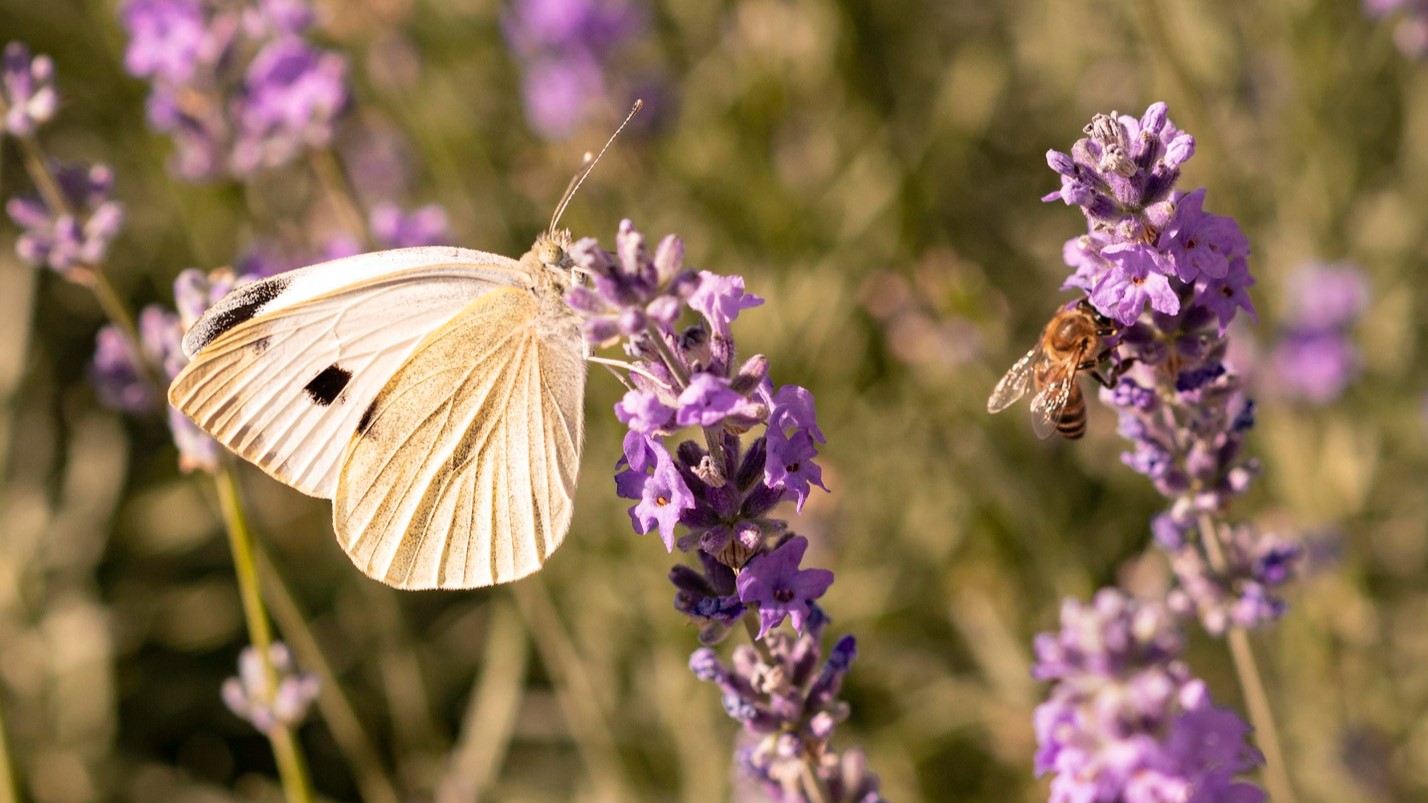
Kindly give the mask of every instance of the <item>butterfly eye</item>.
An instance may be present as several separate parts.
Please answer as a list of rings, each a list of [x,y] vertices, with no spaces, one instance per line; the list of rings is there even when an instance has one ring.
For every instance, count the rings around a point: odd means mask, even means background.
[[[555,267],[559,266],[565,261],[566,257],[564,249],[560,246],[552,242],[547,242],[541,245],[538,255],[541,263],[546,266]]]

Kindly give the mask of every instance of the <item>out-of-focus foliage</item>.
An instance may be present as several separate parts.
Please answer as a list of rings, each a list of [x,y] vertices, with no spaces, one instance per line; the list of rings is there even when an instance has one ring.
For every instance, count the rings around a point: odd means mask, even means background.
[[[1030,344],[1060,298],[1061,242],[1085,228],[1079,211],[1037,200],[1058,185],[1043,153],[1068,147],[1093,112],[1138,111],[1160,98],[1199,144],[1183,184],[1207,187],[1214,210],[1238,218],[1252,244],[1260,325],[1237,328],[1239,366],[1253,373],[1287,311],[1287,277],[1304,261],[1351,262],[1364,268],[1372,299],[1353,333],[1363,358],[1357,382],[1332,404],[1312,408],[1266,391],[1249,448],[1264,460],[1265,479],[1239,512],[1309,541],[1316,571],[1289,592],[1290,614],[1256,638],[1296,783],[1306,801],[1400,801],[1428,796],[1428,498],[1424,491],[1428,375],[1419,362],[1428,249],[1428,66],[1407,60],[1354,0],[1245,3],[1028,0],[1019,3],[751,0],[723,3],[656,2],[624,58],[660,84],[643,121],[615,147],[568,210],[564,225],[609,243],[622,216],[653,237],[679,232],[692,265],[741,275],[768,302],[738,320],[742,348],[769,354],[778,381],[817,393],[827,487],[804,511],[812,561],[839,576],[824,604],[836,631],[857,634],[860,655],[844,687],[854,715],[839,733],[865,748],[890,800],[1045,800],[1045,784],[1032,778],[1031,711],[1043,692],[1029,677],[1031,634],[1054,627],[1059,600],[1112,582],[1147,590],[1167,582],[1163,558],[1149,547],[1148,519],[1162,504],[1148,484],[1121,465],[1113,417],[1095,403],[1084,442],[1037,441],[1021,412],[989,418],[984,401],[995,380]],[[267,742],[225,708],[218,692],[246,641],[227,545],[208,485],[180,474],[164,421],[129,421],[100,408],[85,375],[101,316],[87,292],[17,263],[9,223],[0,232],[0,710],[22,789],[36,800],[216,800],[279,795]],[[727,800],[735,725],[685,665],[696,635],[672,609],[667,557],[654,538],[636,538],[610,480],[622,432],[610,411],[622,388],[600,369],[591,373],[586,460],[571,536],[541,574],[507,588],[464,593],[398,593],[360,576],[333,541],[327,503],[305,498],[250,469],[241,475],[261,539],[292,600],[274,603],[280,631],[305,659],[292,620],[304,621],[402,792],[430,799],[454,765],[498,800]],[[317,38],[350,56],[361,127],[399,132],[417,180],[400,192],[409,204],[442,203],[461,245],[519,255],[541,229],[582,152],[599,145],[625,110],[617,103],[556,145],[539,139],[524,119],[519,66],[505,44],[493,1],[324,0]],[[109,272],[132,307],[163,300],[181,268],[229,265],[255,237],[290,234],[289,212],[314,191],[303,164],[248,187],[175,183],[165,170],[170,143],[144,126],[144,85],[122,72],[123,35],[112,4],[0,0],[0,34],[53,57],[63,103],[43,137],[49,153],[110,164],[129,222],[111,250]],[[319,791],[336,800],[357,797],[362,780],[336,747],[341,718],[320,705],[301,733]],[[1224,645],[1202,638],[1186,654],[1225,705],[1240,704]],[[6,142],[0,177],[6,195],[28,182]],[[359,163],[360,141],[336,143]]]

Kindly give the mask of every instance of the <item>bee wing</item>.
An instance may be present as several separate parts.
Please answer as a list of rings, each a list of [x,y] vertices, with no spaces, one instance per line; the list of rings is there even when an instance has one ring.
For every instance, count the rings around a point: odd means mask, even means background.
[[[1006,408],[1026,394],[1032,383],[1033,367],[1041,361],[1042,351],[1039,342],[1011,367],[996,385],[988,400],[987,407],[989,413],[996,413]]]
[[[1030,406],[1034,431],[1039,438],[1045,439],[1055,432],[1065,409],[1071,397],[1076,379],[1075,361],[1068,361],[1062,365],[1051,369],[1042,388],[1033,398]]]
[[[362,413],[421,340],[483,294],[524,282],[518,264],[506,257],[458,248],[433,247],[392,250],[343,258],[239,287],[206,312],[184,337],[183,348],[193,359],[169,386],[169,401],[215,439],[279,480],[309,495],[330,498],[336,489],[340,461]]]
[[[551,334],[541,319],[538,301],[529,291],[503,287],[480,297],[445,325],[425,338],[365,411],[344,458],[332,512],[339,542],[357,567],[370,576],[399,588],[473,588],[511,581],[536,571],[561,542],[570,524],[583,435],[584,354],[579,335]]]

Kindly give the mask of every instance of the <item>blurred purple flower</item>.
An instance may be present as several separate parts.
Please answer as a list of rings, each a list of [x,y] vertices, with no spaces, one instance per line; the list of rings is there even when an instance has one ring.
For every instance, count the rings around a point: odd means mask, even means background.
[[[280,726],[292,728],[301,723],[321,686],[316,674],[298,671],[290,651],[282,642],[274,642],[267,653],[276,677],[276,686],[270,681],[259,654],[253,646],[245,647],[239,657],[239,674],[224,681],[221,691],[222,698],[231,711],[265,734]]]
[[[396,205],[383,202],[373,207],[369,215],[369,223],[373,236],[381,248],[396,248],[450,244],[452,240],[447,213],[440,205],[430,203],[404,214]]]
[[[29,48],[22,42],[10,42],[5,46],[0,64],[0,120],[0,135],[6,132],[22,137],[31,135],[42,125],[53,117],[58,107],[59,98],[54,85],[54,64],[48,56],[42,55],[32,57]]]
[[[1423,0],[1362,0],[1366,14],[1374,18],[1388,18],[1393,20],[1393,38],[1400,51],[1409,58],[1420,59],[1428,58],[1428,3]]]
[[[340,55],[315,48],[302,38],[314,20],[310,5],[302,0],[267,0],[245,7],[214,5],[197,0],[128,0],[119,8],[119,17],[130,36],[124,62],[129,73],[152,81],[147,113],[154,129],[171,136],[175,144],[174,171],[191,181],[240,176],[290,163],[308,149],[328,147],[337,118],[347,107],[346,62]]]
[[[237,116],[239,129],[233,153],[233,166],[240,175],[286,164],[308,148],[323,148],[330,144],[336,118],[344,110],[348,100],[346,61],[342,56],[316,49],[300,39],[288,37],[275,40],[264,47],[249,65],[243,84],[241,113]]]
[[[1275,390],[1315,405],[1331,403],[1356,379],[1361,369],[1361,354],[1352,339],[1352,329],[1367,307],[1369,296],[1368,283],[1362,271],[1355,266],[1310,264],[1297,269],[1290,277],[1288,288],[1288,309],[1283,327],[1269,360]]]
[[[527,117],[538,134],[549,139],[562,139],[575,131],[591,110],[611,103],[606,78],[613,52],[639,35],[645,27],[645,8],[634,0],[514,0],[502,15],[502,27],[506,40],[525,71],[523,86]]]
[[[1102,589],[1089,606],[1068,598],[1062,605],[1060,632],[1037,635],[1035,678],[1053,683],[1048,699],[1037,708],[1034,719],[1040,748],[1035,761],[1038,775],[1052,773],[1051,803],[1080,803],[1099,801],[1187,801],[1195,803],[1257,803],[1266,799],[1261,789],[1234,778],[1263,764],[1263,756],[1246,742],[1250,729],[1231,711],[1215,707],[1202,682],[1192,677],[1179,657],[1186,640],[1171,612],[1158,603],[1136,602],[1118,590]]]
[[[93,268],[104,261],[111,243],[121,228],[124,220],[123,205],[113,199],[114,177],[112,170],[103,165],[62,164],[51,162],[49,169],[60,190],[66,208],[53,209],[39,196],[16,196],[6,203],[7,214],[24,230],[16,242],[16,252],[22,260],[36,266],[46,266],[66,276],[77,268]]]
[[[132,0],[120,7],[120,22],[130,35],[130,43],[125,53],[125,69],[136,77],[151,77],[173,84],[186,83],[194,77],[201,59],[210,43],[206,12],[200,0]]]
[[[1276,382],[1275,388],[1314,405],[1323,405],[1335,401],[1357,377],[1361,369],[1361,357],[1358,349],[1344,333],[1333,331],[1297,331],[1291,329],[1282,336],[1270,357],[1270,368]]]
[[[533,62],[527,67],[522,80],[522,90],[527,119],[536,133],[546,140],[562,140],[573,134],[584,121],[595,103],[606,95],[603,73],[590,57],[572,55],[558,60],[541,60]]]

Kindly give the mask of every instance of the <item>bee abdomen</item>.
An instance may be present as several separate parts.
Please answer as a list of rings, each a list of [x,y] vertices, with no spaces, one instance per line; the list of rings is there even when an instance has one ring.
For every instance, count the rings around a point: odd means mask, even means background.
[[[1084,399],[1080,394],[1076,394],[1075,398],[1071,399],[1063,410],[1061,417],[1057,424],[1057,431],[1067,439],[1079,439],[1085,434],[1087,418],[1086,407]]]

